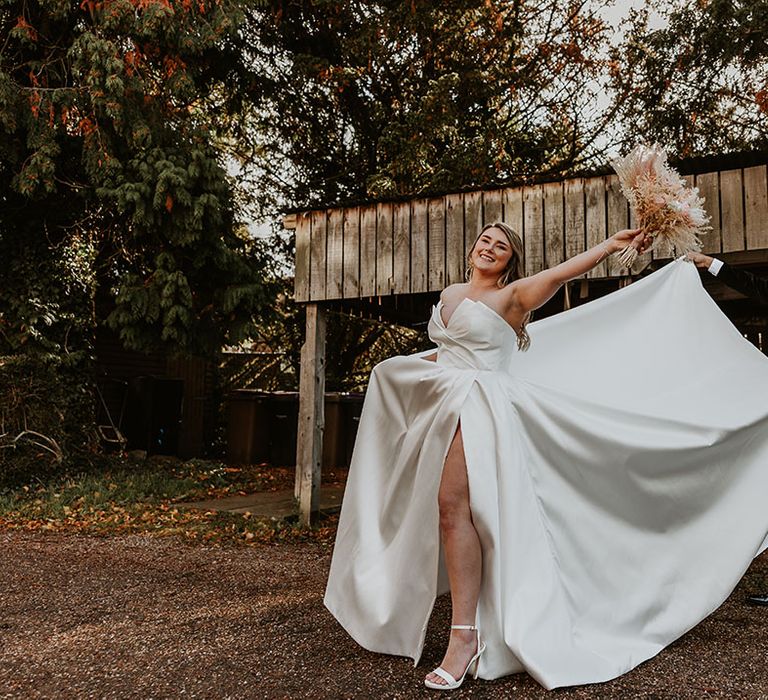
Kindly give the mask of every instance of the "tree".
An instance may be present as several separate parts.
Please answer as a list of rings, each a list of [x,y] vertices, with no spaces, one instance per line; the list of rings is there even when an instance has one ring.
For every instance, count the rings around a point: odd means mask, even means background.
[[[674,3],[650,0],[643,11],[633,13],[628,22],[626,40],[613,54],[612,84],[623,101],[619,110],[625,140],[630,143],[640,139],[661,142],[681,157],[768,148],[768,3],[764,0],[679,0]],[[651,10],[661,17],[662,28],[653,29],[649,21]]]
[[[255,188],[287,207],[307,207],[365,199],[413,195],[483,185],[496,181],[572,172],[594,162],[601,151],[597,141],[609,117],[596,104],[597,78],[604,66],[602,48],[608,29],[596,13],[595,2],[459,0],[438,3],[362,2],[275,0],[266,7],[247,11],[244,49],[250,57],[253,75],[245,86],[248,100],[237,131],[237,154],[250,168]]]
[[[4,0],[0,14],[0,256],[6,263],[0,273],[0,315],[5,353],[25,346],[61,352],[74,342],[73,327],[89,328],[104,316],[128,346],[140,348],[156,345],[207,353],[248,333],[258,308],[269,305],[268,252],[239,233],[232,185],[219,146],[218,115],[210,111],[216,97],[225,93],[242,60],[235,48],[241,11],[238,0],[54,0],[24,1]]]

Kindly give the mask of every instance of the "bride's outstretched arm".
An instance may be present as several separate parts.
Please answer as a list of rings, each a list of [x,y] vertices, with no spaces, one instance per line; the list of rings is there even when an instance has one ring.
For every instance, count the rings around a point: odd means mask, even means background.
[[[623,249],[630,244],[634,245],[641,254],[650,243],[650,239],[637,229],[626,229],[618,232],[601,243],[553,267],[517,281],[509,286],[514,302],[525,313],[540,307],[553,296],[562,284],[585,273],[611,254]]]

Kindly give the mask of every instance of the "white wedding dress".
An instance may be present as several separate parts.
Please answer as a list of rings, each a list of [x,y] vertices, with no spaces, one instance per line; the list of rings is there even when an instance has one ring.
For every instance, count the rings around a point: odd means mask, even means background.
[[[483,549],[482,582],[476,620],[488,648],[480,660],[478,675],[486,680],[525,670],[546,688],[611,680],[654,655],[721,605],[762,547],[768,531],[768,359],[743,338],[704,291],[694,265],[680,259],[618,292],[529,326],[532,347],[526,352],[517,351],[515,331],[493,309],[479,301],[464,299],[446,324],[435,306],[427,329],[439,352],[435,363],[422,358],[433,350],[378,363],[371,375],[351,464],[325,598],[326,606],[356,641],[368,650],[411,657],[418,664],[435,597],[448,590],[440,542],[437,496],[445,455],[460,419],[473,517]]]

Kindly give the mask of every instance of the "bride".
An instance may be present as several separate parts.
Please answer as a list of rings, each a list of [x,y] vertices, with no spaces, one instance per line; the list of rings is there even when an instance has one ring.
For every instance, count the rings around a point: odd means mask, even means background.
[[[372,372],[353,454],[325,598],[326,606],[359,644],[374,651],[411,656],[418,664],[435,596],[451,590],[452,629],[444,659],[424,680],[431,689],[456,689],[468,673],[488,679],[526,670],[547,688],[609,680],[651,657],[717,607],[731,591],[768,535],[768,512],[758,494],[768,488],[768,409],[761,398],[768,389],[768,361],[730,325],[706,294],[692,265],[680,259],[625,289],[547,320],[527,325],[531,312],[545,303],[566,281],[579,277],[610,254],[632,244],[641,253],[649,242],[638,230],[622,230],[599,245],[535,276],[523,277],[521,240],[501,221],[484,226],[467,259],[469,282],[445,288],[427,326],[437,350],[383,361]],[[722,376],[716,384],[705,386],[697,378],[718,366]]]
[[[450,318],[464,300],[485,304],[507,322],[516,331],[518,348],[526,350],[530,341],[525,327],[531,312],[546,303],[564,283],[588,271],[608,255],[632,244],[641,252],[649,241],[637,230],[623,230],[601,244],[559,265],[527,278],[523,277],[523,247],[519,235],[505,224],[498,222],[485,226],[471,248],[467,261],[469,283],[450,285],[441,294],[438,310],[445,326],[450,325]],[[460,421],[446,456],[438,493],[441,540],[445,549],[445,561],[451,590],[452,622],[448,648],[440,666],[426,676],[425,682],[428,687],[440,689],[458,687],[469,669],[483,651],[474,623],[482,572],[482,552],[479,538],[472,521]],[[437,359],[434,354],[427,359]]]

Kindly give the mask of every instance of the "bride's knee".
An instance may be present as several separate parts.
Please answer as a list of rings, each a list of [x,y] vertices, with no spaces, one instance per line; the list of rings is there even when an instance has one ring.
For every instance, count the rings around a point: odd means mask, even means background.
[[[446,492],[439,493],[438,498],[440,529],[445,532],[455,529],[463,525],[467,522],[471,520],[471,515],[468,502],[466,495],[460,492]]]

